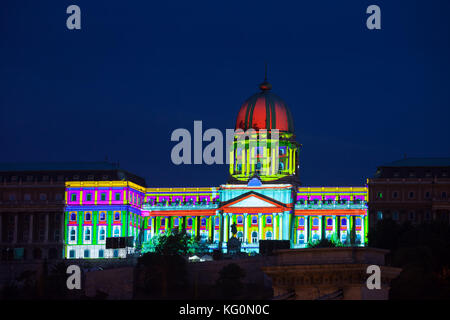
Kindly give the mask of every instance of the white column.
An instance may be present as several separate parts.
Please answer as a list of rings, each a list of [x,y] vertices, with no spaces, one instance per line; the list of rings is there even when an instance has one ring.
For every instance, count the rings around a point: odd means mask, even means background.
[[[30,214],[29,221],[29,236],[28,243],[30,243],[30,245],[33,241],[33,221],[34,215],[32,214]]]
[[[229,230],[228,231],[229,227],[228,218],[228,213],[224,213],[224,224],[223,228],[224,242],[228,242]]]
[[[258,237],[259,239],[263,239],[262,232],[262,228],[263,216],[260,212],[258,215],[259,215],[258,231],[259,236]]]
[[[246,213],[244,213],[244,229],[243,242],[245,245],[248,241],[248,235],[247,237],[248,227],[247,218],[248,214]]]
[[[14,217],[14,224],[13,239],[13,243],[17,243],[18,227],[18,214],[15,214]]]
[[[279,240],[283,240],[283,213],[280,213],[279,216],[280,216],[279,219],[280,223],[279,228]]]
[[[45,215],[45,224],[44,233],[45,231],[44,236],[44,242],[48,242],[49,223],[49,215],[47,212]]]
[[[278,213],[274,213],[273,216],[273,239],[276,240],[278,239],[278,237],[277,230],[278,232],[277,223],[278,222],[277,219]]]

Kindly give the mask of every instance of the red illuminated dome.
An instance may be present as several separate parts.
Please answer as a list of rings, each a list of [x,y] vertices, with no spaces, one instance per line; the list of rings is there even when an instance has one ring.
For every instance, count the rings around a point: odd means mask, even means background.
[[[273,86],[265,80],[260,86],[261,92],[254,94],[243,103],[238,114],[236,124],[236,129],[243,129],[244,131],[250,128],[257,130],[262,129],[277,129],[280,131],[294,133],[294,126],[291,113],[285,102],[279,97],[270,91]]]

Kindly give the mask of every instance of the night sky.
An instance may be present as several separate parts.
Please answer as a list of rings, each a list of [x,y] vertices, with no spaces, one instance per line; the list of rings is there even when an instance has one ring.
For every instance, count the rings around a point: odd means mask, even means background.
[[[120,166],[145,178],[150,186],[219,186],[227,181],[228,165],[172,165],[169,152],[176,143],[170,141],[171,132],[180,127],[193,132],[193,120],[202,120],[204,130],[234,128],[237,113],[244,100],[259,90],[257,85],[264,80],[264,62],[268,62],[268,77],[274,92],[286,101],[293,114],[297,139],[303,146],[300,155],[301,179],[304,185],[362,185],[375,173],[377,165],[407,157],[450,157],[450,4],[449,0],[415,1],[227,1],[44,1],[2,0],[0,4],[0,162],[51,161],[120,161]],[[367,30],[366,25],[366,7],[375,3],[381,7],[381,30]],[[72,3],[81,7],[81,31],[66,29],[66,8]]]

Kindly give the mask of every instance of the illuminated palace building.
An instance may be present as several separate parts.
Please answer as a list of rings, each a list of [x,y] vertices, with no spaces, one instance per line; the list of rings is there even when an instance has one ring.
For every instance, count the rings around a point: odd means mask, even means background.
[[[178,228],[209,243],[211,249],[221,249],[227,253],[227,242],[232,236],[230,228],[234,223],[237,228],[237,237],[241,242],[241,250],[245,252],[259,252],[259,240],[289,240],[292,248],[303,248],[325,237],[333,242],[350,243],[363,246],[367,243],[368,222],[367,211],[367,187],[311,187],[301,186],[298,176],[300,144],[296,142],[292,115],[285,102],[271,91],[271,85],[266,81],[260,85],[261,91],[253,95],[243,103],[237,116],[234,147],[230,153],[230,177],[227,183],[218,187],[148,188],[130,181],[66,181],[65,236],[65,258],[104,258],[125,257],[128,249],[106,249],[106,238],[111,237],[134,237],[134,245],[143,242],[143,248],[148,247],[153,236]],[[246,139],[240,139],[238,128],[247,132]],[[254,129],[253,134],[248,134],[248,129]]]

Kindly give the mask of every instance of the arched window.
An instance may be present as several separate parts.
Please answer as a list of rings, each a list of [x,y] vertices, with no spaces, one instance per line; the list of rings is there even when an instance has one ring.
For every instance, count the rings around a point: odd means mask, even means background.
[[[299,236],[299,242],[300,244],[304,244],[305,237],[303,233],[300,233]]]
[[[266,215],[266,224],[272,224],[272,218],[269,214],[267,217]]]
[[[74,229],[73,228],[70,232],[70,241],[76,241],[76,230]]]
[[[220,223],[220,218],[219,217],[215,217],[215,225],[219,225]]]
[[[328,218],[327,220],[327,224],[328,226],[332,226],[333,224],[333,219],[332,218]]]
[[[206,226],[206,218],[201,218],[201,226]]]
[[[279,171],[283,171],[284,169],[284,163],[280,161],[279,164]]]
[[[360,244],[361,242],[361,236],[358,232],[356,235],[356,244]]]
[[[319,240],[319,236],[316,232],[313,236],[313,241],[315,241]]]
[[[115,212],[114,214],[114,218],[116,221],[120,220],[120,212]]]
[[[177,227],[179,226],[179,220],[180,219],[176,218],[174,220],[174,226]]]
[[[193,221],[193,219],[191,218],[189,218],[187,222],[188,226],[190,226],[191,228]]]
[[[105,235],[106,231],[105,233],[105,228],[101,228],[99,234],[99,240],[101,241],[105,240]]]
[[[242,224],[243,222],[243,217],[242,216],[238,216],[237,219],[237,224]]]
[[[161,218],[161,226],[165,226],[166,219],[165,218]]]
[[[346,226],[347,224],[347,219],[346,218],[342,218],[341,223],[342,226]]]
[[[258,222],[258,217],[255,215],[253,215],[252,218],[252,224],[257,224]]]
[[[85,216],[85,220],[87,221],[91,221],[91,213],[90,212],[86,212]]]
[[[302,216],[300,219],[299,217],[299,221],[298,225],[300,226],[304,226],[305,220]]]
[[[120,230],[117,226],[114,230],[114,237],[120,237]]]
[[[76,221],[76,213],[71,213],[70,218],[71,221]]]
[[[268,231],[266,234],[266,240],[272,240],[272,232]]]
[[[252,239],[252,243],[257,243],[258,241],[258,236],[257,232],[253,231],[251,235]]]
[[[318,226],[319,224],[319,219],[318,218],[314,218],[313,221],[313,226]]]
[[[100,221],[105,221],[106,219],[106,214],[103,210],[101,213],[100,211]]]
[[[355,225],[357,226],[361,226],[361,218],[357,217],[355,220]]]
[[[87,241],[90,241],[91,239],[91,232],[90,228],[86,228],[85,233],[85,239],[83,240]]]
[[[240,230],[237,234],[237,237],[240,242],[243,242],[243,234]]]

